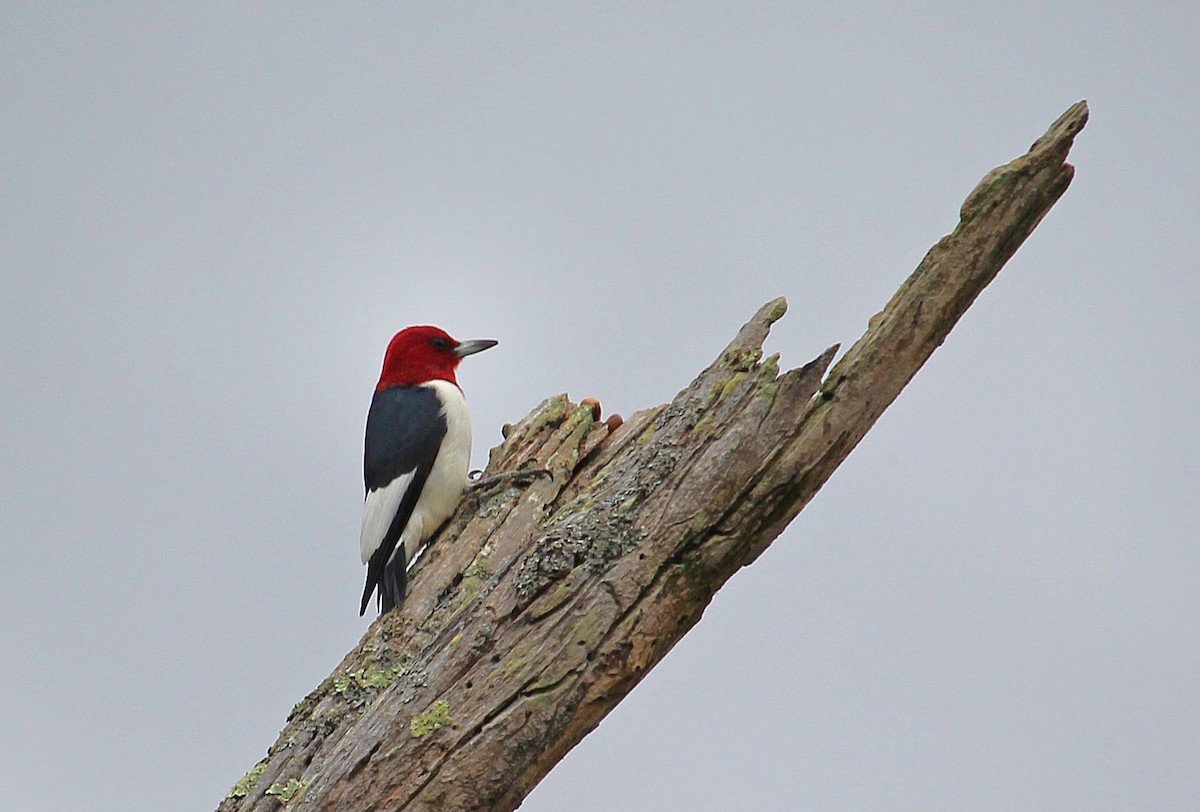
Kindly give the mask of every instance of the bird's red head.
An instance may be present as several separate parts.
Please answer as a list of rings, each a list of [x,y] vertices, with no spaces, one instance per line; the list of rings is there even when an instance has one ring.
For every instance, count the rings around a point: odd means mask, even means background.
[[[415,385],[435,380],[444,380],[457,385],[455,371],[463,357],[495,346],[498,342],[489,339],[458,342],[438,327],[422,325],[405,328],[393,337],[387,349],[380,378],[376,388],[376,392],[395,386]]]

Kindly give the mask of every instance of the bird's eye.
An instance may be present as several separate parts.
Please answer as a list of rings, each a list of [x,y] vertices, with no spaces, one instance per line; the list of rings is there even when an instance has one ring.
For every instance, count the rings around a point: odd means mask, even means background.
[[[444,338],[440,337],[432,338],[429,343],[435,350],[442,351],[448,351],[452,348],[450,342]]]

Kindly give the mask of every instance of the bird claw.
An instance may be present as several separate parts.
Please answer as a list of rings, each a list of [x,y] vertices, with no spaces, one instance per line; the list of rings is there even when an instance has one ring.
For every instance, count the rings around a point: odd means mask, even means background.
[[[479,470],[471,471],[468,477],[470,481],[467,488],[467,492],[471,493],[483,490],[503,482],[511,482],[521,485],[528,485],[536,478],[544,476],[553,479],[553,473],[547,469],[537,468],[526,468],[508,472],[504,472],[488,477],[482,477],[483,471]]]

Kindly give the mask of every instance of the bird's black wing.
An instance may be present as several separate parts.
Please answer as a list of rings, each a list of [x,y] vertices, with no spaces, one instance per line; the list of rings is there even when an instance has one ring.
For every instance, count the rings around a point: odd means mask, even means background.
[[[447,423],[435,390],[426,386],[402,386],[375,392],[367,418],[364,458],[364,479],[367,497],[364,512],[364,558],[370,542],[379,537],[370,555],[360,614],[364,614],[372,593],[378,588],[380,613],[388,611],[404,599],[407,561],[402,550],[393,562],[392,556],[421,494],[447,430]]]

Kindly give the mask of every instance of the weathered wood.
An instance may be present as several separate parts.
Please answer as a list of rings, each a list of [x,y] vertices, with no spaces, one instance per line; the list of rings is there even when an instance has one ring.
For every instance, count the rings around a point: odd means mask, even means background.
[[[1064,158],[1088,115],[1082,101],[1069,109],[1025,155],[989,173],[964,202],[958,227],[934,247],[852,347],[825,376],[836,347],[801,368],[779,374],[776,355],[762,359],[762,343],[787,306],[780,298],[761,308],[716,360],[669,404],[638,413],[614,430],[562,396],[548,399],[506,433],[506,441],[492,452],[489,473],[536,465],[554,474],[469,496],[410,575],[411,594],[402,608],[377,621],[331,675],[294,709],[278,741],[221,805],[220,810],[331,809],[512,810],[565,753],[593,728],[698,620],[713,595],[736,570],[754,560],[815,494],[1069,185],[1073,171]]]

